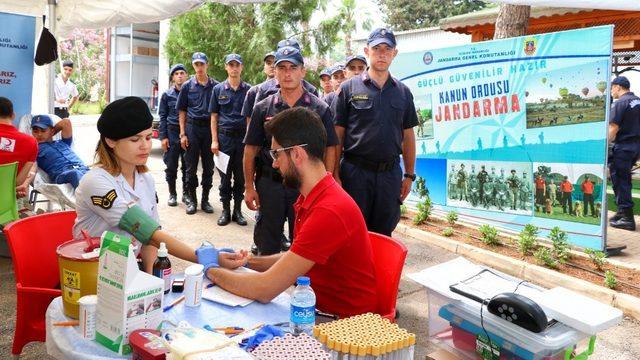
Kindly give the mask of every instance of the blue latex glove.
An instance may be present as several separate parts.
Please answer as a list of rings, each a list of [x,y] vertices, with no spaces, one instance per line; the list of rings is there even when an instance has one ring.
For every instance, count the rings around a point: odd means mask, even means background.
[[[219,267],[219,253],[222,252],[232,253],[236,252],[232,249],[228,248],[217,249],[213,246],[209,245],[203,245],[195,251],[196,255],[198,259],[198,263],[204,265],[204,272],[213,267]]]
[[[271,340],[275,337],[280,337],[284,336],[284,332],[278,327],[271,325],[265,325],[252,336],[247,339],[240,347],[245,350],[253,349],[265,341]]]

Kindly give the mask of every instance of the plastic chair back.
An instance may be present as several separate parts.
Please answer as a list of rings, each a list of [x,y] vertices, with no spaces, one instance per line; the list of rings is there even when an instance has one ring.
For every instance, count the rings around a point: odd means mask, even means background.
[[[16,179],[18,162],[14,162],[12,163],[4,164],[0,165],[0,184],[0,226],[18,219],[17,203],[16,198]]]
[[[24,345],[32,341],[45,341],[45,315],[48,305],[55,297],[60,296],[58,261],[56,250],[60,244],[73,239],[72,230],[76,215],[75,211],[47,213],[30,217],[13,222],[4,228],[11,252],[14,268],[17,297],[17,312],[13,344],[12,354],[19,355]]]
[[[407,253],[407,249],[404,244],[390,237],[369,231],[369,236],[372,246],[377,280],[378,306],[377,312],[394,323],[396,312],[396,302],[398,294],[398,289],[403,267]]]

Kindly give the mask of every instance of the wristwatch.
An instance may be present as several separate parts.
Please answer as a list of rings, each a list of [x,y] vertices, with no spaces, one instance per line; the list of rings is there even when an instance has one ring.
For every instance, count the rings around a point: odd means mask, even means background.
[[[416,174],[412,174],[404,173],[403,177],[411,179],[413,181],[417,180],[416,179]]]

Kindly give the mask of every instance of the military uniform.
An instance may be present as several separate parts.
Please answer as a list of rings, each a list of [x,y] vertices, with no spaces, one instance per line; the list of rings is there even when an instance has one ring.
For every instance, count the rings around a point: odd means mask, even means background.
[[[344,156],[340,166],[340,177],[344,188],[354,199],[362,211],[369,230],[388,235],[395,229],[400,217],[400,193],[403,176],[399,156],[402,152],[403,132],[418,125],[413,96],[407,86],[391,76],[381,89],[371,80],[367,72],[363,72],[360,76],[356,76],[342,83],[335,105],[335,124],[345,129],[343,148]]]
[[[507,183],[510,191],[510,195],[511,209],[513,210],[517,210],[518,200],[520,196],[520,181],[514,171],[510,174],[512,175],[507,178]]]
[[[178,97],[180,90],[173,86],[162,94],[159,105],[158,115],[160,119],[159,124],[159,140],[168,139],[169,143],[169,148],[163,153],[163,160],[166,166],[165,173],[165,179],[169,185],[169,189],[170,195],[176,195],[176,185],[178,166],[179,161],[181,164],[181,177],[183,189],[183,193],[187,186],[186,171],[184,152],[180,144],[180,130],[178,114],[176,107]]]
[[[288,221],[289,235],[293,237],[294,213],[293,205],[299,195],[299,191],[283,186],[281,173],[272,167],[272,159],[268,152],[271,147],[271,137],[265,132],[264,124],[280,112],[290,108],[282,98],[279,92],[256,104],[254,109],[244,142],[246,145],[261,146],[260,152],[256,158],[256,189],[260,199],[260,208],[256,215],[257,219],[254,231],[254,241],[261,255],[269,255],[279,252],[283,233],[284,221]],[[310,108],[320,116],[327,132],[327,148],[338,144],[337,138],[333,124],[331,111],[327,105],[315,96],[305,91],[294,106],[302,106]]]

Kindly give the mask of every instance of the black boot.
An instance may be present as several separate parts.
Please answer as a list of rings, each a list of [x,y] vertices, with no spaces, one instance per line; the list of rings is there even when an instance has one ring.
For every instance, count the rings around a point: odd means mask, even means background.
[[[610,225],[615,228],[632,231],[636,231],[636,226],[633,214],[633,208],[624,209],[623,216],[619,220],[610,222]]]
[[[616,213],[611,217],[609,219],[610,222],[618,221],[619,220],[623,217],[624,213],[624,211],[620,209],[618,209]]]
[[[186,205],[187,204],[187,200],[188,194],[187,190],[183,189],[182,196],[182,200],[181,198],[182,203]]]
[[[213,213],[214,211],[213,207],[211,205],[208,200],[209,196],[210,189],[203,189],[202,194],[201,205],[201,209],[206,213]]]
[[[169,189],[169,197],[167,203],[168,206],[173,207],[177,206],[177,202],[176,185],[175,181],[168,183]]]
[[[197,199],[195,190],[191,191],[186,192],[186,199],[185,197],[186,203],[186,214],[191,215],[196,213],[197,211]]]
[[[242,201],[235,200],[234,203],[234,207],[231,219],[237,223],[238,225],[245,226],[247,225],[247,222],[242,213],[241,208]]]
[[[230,202],[229,201],[225,201],[224,203],[223,201],[223,209],[221,214],[217,222],[218,226],[224,226],[229,224],[231,220],[230,206]]]

